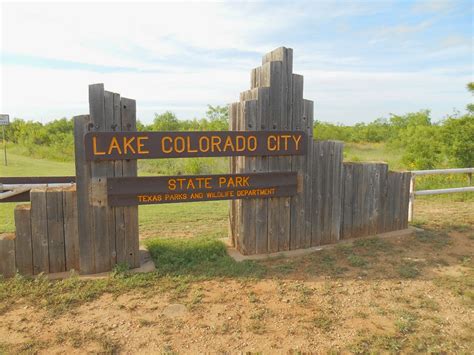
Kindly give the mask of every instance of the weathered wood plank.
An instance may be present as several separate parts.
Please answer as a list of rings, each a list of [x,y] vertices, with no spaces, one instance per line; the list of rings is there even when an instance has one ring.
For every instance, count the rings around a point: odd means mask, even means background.
[[[290,249],[297,249],[307,247],[309,247],[309,243],[306,242],[305,217],[305,194],[310,193],[304,177],[306,173],[306,156],[296,156],[292,157],[291,164],[292,171],[296,171],[300,176],[300,180],[303,186],[300,187],[297,195],[293,196],[290,200]],[[307,131],[306,122],[304,119],[303,96],[303,76],[299,75],[293,74],[292,79],[292,95],[291,100],[292,112],[291,130],[302,130]]]
[[[313,101],[303,99],[303,120],[306,125],[306,129],[308,137],[307,142],[307,151],[305,159],[306,163],[304,178],[305,188],[306,192],[304,195],[305,200],[304,204],[305,208],[305,231],[304,244],[306,248],[312,246],[313,213],[312,210],[313,188],[312,184],[313,168],[313,147],[314,143],[313,136],[314,104]]]
[[[342,223],[341,234],[341,239],[348,239],[352,237],[352,211],[354,206],[353,197],[353,188],[354,184],[353,179],[353,173],[354,165],[350,163],[344,163],[343,168],[343,179],[344,183],[343,194]]]
[[[46,189],[34,189],[30,191],[31,209],[31,219],[32,239],[33,261],[33,274],[46,273],[50,273],[49,266],[48,229],[47,216],[47,212]]]
[[[368,231],[368,235],[375,235],[377,232],[377,223],[379,211],[378,205],[380,196],[380,164],[370,164],[370,191],[369,202],[370,200],[369,209]]]
[[[109,217],[109,209],[105,201],[99,199],[92,204],[92,237],[95,242],[94,256],[95,264],[95,272],[98,273],[111,270],[110,257],[110,252],[109,223],[107,222]],[[108,131],[105,110],[105,93],[103,84],[94,84],[89,86],[89,96],[90,118],[93,125],[92,130],[98,132],[103,132]],[[91,176],[94,182],[100,183],[104,183],[108,173],[110,162],[100,161],[90,161],[91,169]],[[96,189],[93,186],[92,192]]]
[[[109,257],[109,266],[110,270],[117,262],[116,243],[116,217],[115,215],[116,209],[108,206],[105,209],[105,222],[107,226],[108,253]],[[121,130],[115,121],[114,116],[115,111],[114,104],[114,93],[107,91],[103,91],[104,99],[104,120],[103,124],[104,126],[103,131],[112,131]],[[115,177],[115,161],[109,161],[104,163],[107,177]],[[119,176],[122,176],[121,170]]]
[[[115,223],[114,227],[115,231],[114,240],[111,244],[111,248],[114,247],[113,251],[111,254],[111,263],[127,263],[126,248],[126,238],[125,215],[125,207],[116,207],[113,209],[114,213],[114,219]],[[113,98],[113,121],[112,130],[119,131],[123,131],[121,108],[121,99],[119,94],[114,93]],[[124,163],[127,164],[127,161],[114,161],[114,172],[113,176],[119,177],[124,175],[123,170]]]
[[[384,221],[387,201],[387,195],[388,173],[388,164],[380,164],[380,175],[379,180],[380,184],[379,193],[379,213],[377,219],[377,233],[384,233],[385,229]]]
[[[285,230],[281,229],[284,223],[284,218],[281,214],[283,211],[285,201],[284,199],[274,198],[270,198],[268,204],[268,239],[269,237],[268,250],[270,253],[280,251],[280,247],[284,247],[285,241]],[[270,62],[270,118],[271,120],[269,130],[276,130],[280,129],[282,120],[282,107],[281,103],[283,99],[281,91],[283,71],[281,60],[275,62]],[[280,161],[281,161],[279,157],[269,157],[269,171],[281,171]]]
[[[323,144],[319,141],[315,141],[313,145],[312,179],[312,205],[311,209],[312,219],[312,246],[316,246],[321,245],[322,235],[322,179],[324,171],[322,164],[324,157]]]
[[[14,212],[15,227],[16,231],[15,248],[16,267],[21,275],[33,275],[33,258],[32,245],[31,222],[31,204],[22,204],[16,206]]]
[[[61,188],[47,188],[46,193],[47,219],[47,225],[49,244],[49,273],[56,273],[66,271],[65,242],[64,239],[64,225],[63,202],[63,194]]]
[[[358,237],[361,235],[362,219],[363,197],[363,185],[363,164],[353,164],[353,197],[352,220],[352,224],[351,237]]]
[[[332,218],[329,222],[331,226],[331,242],[336,243],[340,238],[340,232],[342,217],[342,193],[343,183],[342,179],[343,157],[343,143],[339,142],[334,142],[334,150],[333,167],[334,175],[332,180],[333,184],[332,207]]]
[[[321,227],[322,225],[321,242],[322,245],[331,243],[330,219],[332,218],[332,199],[334,171],[333,158],[334,160],[334,142],[324,141],[321,142],[323,153],[321,164],[323,170],[321,192],[322,199],[321,212]]]
[[[78,210],[76,188],[74,187],[63,190],[63,201],[64,223],[64,236],[65,248],[66,270],[69,271],[73,270],[78,271],[80,270],[79,242],[78,225]]]
[[[84,274],[90,274],[95,272],[95,261],[94,257],[95,243],[92,233],[92,220],[91,209],[89,203],[89,199],[91,179],[91,167],[89,162],[85,161],[84,140],[84,136],[89,130],[90,118],[87,114],[83,116],[78,116],[74,118],[75,162],[76,174],[77,205],[78,215],[78,233],[80,256],[80,272]]]
[[[0,236],[0,275],[6,278],[12,277],[16,274],[15,249],[15,238],[14,234],[5,234]]]
[[[401,213],[401,193],[403,174],[397,172],[396,175],[394,187],[393,191],[394,197],[394,218],[392,226],[392,230],[397,230],[399,229]]]
[[[260,254],[268,252],[268,199],[257,199],[256,202],[256,253]],[[257,115],[256,130],[267,130],[270,122],[270,115],[269,111],[270,105],[270,91],[269,87],[259,88],[257,107]],[[256,170],[259,172],[268,172],[268,157],[264,156],[256,158]],[[257,83],[260,84],[260,79]]]
[[[231,240],[233,246],[236,246],[236,233],[235,226],[237,222],[236,219],[236,204],[234,199],[229,202],[229,231]],[[236,128],[238,116],[237,112],[238,108],[238,103],[232,103],[229,108],[229,129],[232,131],[236,131]],[[230,173],[235,174],[236,172],[236,167],[237,161],[236,157],[230,157],[229,159],[230,169]]]
[[[246,255],[256,254],[256,199],[241,200],[243,216],[242,214],[243,248]],[[243,131],[253,131],[256,129],[257,119],[257,100],[244,101]],[[256,172],[256,162],[254,157],[243,157],[243,168],[244,172]]]
[[[124,214],[123,221],[125,228],[125,238],[126,260],[131,268],[135,268],[140,267],[138,217],[138,206],[129,206],[123,208]],[[136,131],[136,100],[121,97],[121,111],[122,131],[127,131],[131,132]],[[130,160],[128,161],[123,161],[123,176],[137,176],[137,160]]]

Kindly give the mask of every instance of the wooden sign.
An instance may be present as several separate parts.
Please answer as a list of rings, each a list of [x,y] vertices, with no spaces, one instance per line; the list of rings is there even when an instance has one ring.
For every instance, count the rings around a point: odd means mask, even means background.
[[[295,195],[297,191],[297,172],[275,172],[273,173],[260,173],[238,174],[178,176],[142,177],[117,177],[107,178],[107,197],[109,206],[122,206],[187,202],[218,200],[256,198],[264,198],[290,196]]]
[[[115,160],[196,157],[248,156],[300,155],[305,154],[306,144],[306,134],[302,131],[248,131],[244,132],[230,131],[210,131],[204,132],[195,131],[191,132],[90,132],[85,135],[85,152],[87,160]]]

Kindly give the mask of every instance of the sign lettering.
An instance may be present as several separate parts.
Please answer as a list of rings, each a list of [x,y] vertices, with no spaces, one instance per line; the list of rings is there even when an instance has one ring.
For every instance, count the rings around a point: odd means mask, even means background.
[[[90,132],[85,135],[85,151],[87,160],[112,160],[199,157],[240,156],[255,156],[300,155],[305,154],[306,144],[306,134],[302,131],[247,131],[243,132],[231,131],[227,132],[218,131],[214,132]]]
[[[233,174],[215,175],[173,176],[147,177],[113,177],[107,179],[107,188],[108,202],[110,206],[120,206],[201,201],[233,199],[281,197],[294,195],[297,191],[297,172],[274,172],[268,173]]]

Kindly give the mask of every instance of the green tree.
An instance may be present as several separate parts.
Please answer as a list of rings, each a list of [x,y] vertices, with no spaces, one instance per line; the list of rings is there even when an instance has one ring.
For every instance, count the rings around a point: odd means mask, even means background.
[[[445,153],[450,162],[459,167],[474,167],[474,115],[468,114],[461,117],[449,117],[443,122],[442,133],[442,138],[443,140]]]
[[[170,112],[171,111],[167,111],[164,113],[159,115],[155,113],[155,117],[152,125],[151,126],[152,129],[156,131],[176,131],[180,130],[180,122],[174,113]]]
[[[469,92],[473,95],[474,95],[474,82],[470,82],[467,84],[467,88]],[[474,114],[474,105],[473,103],[469,103],[466,108],[469,113]]]
[[[208,105],[208,109],[206,112],[207,129],[212,130],[220,131],[229,129],[229,115],[228,106],[216,106]],[[201,122],[204,123],[206,122]]]

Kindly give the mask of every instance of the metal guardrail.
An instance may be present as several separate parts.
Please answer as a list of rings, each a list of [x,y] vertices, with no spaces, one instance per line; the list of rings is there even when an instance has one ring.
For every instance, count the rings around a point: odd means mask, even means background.
[[[415,196],[420,195],[428,195],[443,194],[465,192],[474,192],[474,186],[472,186],[472,175],[474,172],[474,168],[456,168],[454,169],[443,169],[423,170],[419,170],[411,171],[410,188],[409,209],[409,213],[408,220],[412,221],[414,212],[414,208]],[[467,174],[468,178],[468,187],[451,188],[441,189],[425,190],[415,191],[415,180],[416,176],[429,175],[434,175],[437,174]]]

